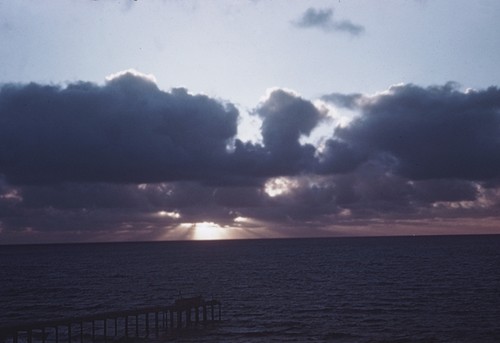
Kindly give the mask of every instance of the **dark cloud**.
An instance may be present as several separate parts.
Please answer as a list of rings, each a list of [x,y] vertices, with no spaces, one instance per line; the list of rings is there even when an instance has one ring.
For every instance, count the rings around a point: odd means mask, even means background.
[[[64,88],[34,84],[24,85],[4,85],[0,91],[0,170],[10,182],[17,183],[97,182],[155,182],[169,180],[210,178],[210,174],[216,174],[219,166],[227,156],[226,146],[236,133],[238,111],[230,104],[223,104],[205,96],[189,94],[185,89],[174,89],[171,93],[160,91],[154,83],[144,78],[130,74],[125,74],[99,86],[88,83],[74,83]]]
[[[327,32],[345,32],[354,35],[358,35],[364,32],[364,27],[360,25],[355,24],[348,20],[342,20],[338,21],[333,18],[333,9],[330,8],[326,9],[322,9],[308,8],[299,19],[293,22],[296,27],[303,28],[319,28]]]
[[[433,180],[417,181],[412,184],[415,194],[415,198],[426,203],[443,202],[470,201],[474,201],[478,196],[479,191],[477,185],[471,181],[442,179],[440,180]]]
[[[159,90],[155,83],[142,76],[128,73],[110,80],[102,86],[81,82],[62,87],[35,84],[3,86],[0,91],[0,242],[184,239],[192,237],[197,223],[208,222],[231,228],[249,237],[259,237],[258,231],[281,235],[323,235],[341,225],[348,228],[372,222],[396,224],[403,220],[425,221],[440,218],[459,218],[496,217],[500,204],[500,91],[496,88],[463,92],[454,84],[429,87],[401,85],[375,95],[330,93],[323,100],[358,113],[354,120],[336,128],[317,146],[300,142],[327,119],[327,113],[310,101],[283,89],[275,89],[252,111],[261,121],[262,143],[244,142],[236,138],[238,113],[234,106],[205,96],[190,94],[186,89]]]
[[[344,210],[348,210],[352,219],[361,218],[388,218],[392,219],[407,218],[427,218],[434,215],[443,216],[451,213],[462,214],[476,207],[474,210],[484,205],[484,188],[478,183],[471,181],[446,179],[413,181],[392,172],[390,167],[379,160],[372,160],[361,165],[354,171],[350,173],[333,175],[327,178],[325,182],[315,185],[321,189],[331,191],[331,199],[323,204],[330,203],[330,208],[322,214],[339,214]],[[443,203],[442,207],[437,213],[435,209],[437,203]],[[490,214],[494,213],[495,209],[489,208]],[[495,194],[492,198],[498,198]]]
[[[103,183],[65,183],[54,185],[32,186],[22,187],[23,206],[26,208],[40,208],[49,207],[63,210],[84,209],[90,210],[95,209],[131,209],[145,211],[152,207],[153,201],[149,197],[151,192],[138,191],[136,186],[123,186],[115,184]]]
[[[319,174],[334,174],[351,172],[363,162],[367,160],[370,155],[371,151],[367,148],[365,146],[359,147],[355,141],[354,143],[332,139],[328,139],[325,143],[325,147],[323,151],[318,154],[319,159],[316,170]]]
[[[408,215],[413,209],[409,206],[411,199],[412,190],[406,179],[393,174],[387,169],[387,166],[379,161],[371,161],[364,164],[353,173],[334,177],[334,183],[336,187],[336,199],[340,207],[349,209],[357,216],[375,215],[375,213],[387,215],[388,214],[403,214]]]
[[[309,145],[301,145],[299,140],[302,135],[308,136],[311,132],[318,124],[324,116],[311,102],[301,98],[283,90],[275,90],[270,95],[268,99],[258,107],[256,112],[262,119],[262,125],[261,129],[264,145],[272,160],[272,164],[278,171],[278,175],[294,174],[308,169],[313,164],[315,148]]]
[[[263,144],[256,144],[235,140],[234,150],[230,157],[225,176],[225,184],[240,185],[254,185],[262,183],[268,177],[287,175],[294,175],[298,173],[313,171],[316,161],[316,148],[309,144],[301,144],[300,138],[309,135],[314,128],[325,118],[325,114],[310,102],[289,91],[278,89],[271,92],[267,98],[256,107],[254,114],[260,117],[262,121],[261,132],[263,139]]]
[[[293,174],[310,169],[314,162],[315,147],[300,144],[299,137],[308,135],[324,116],[312,103],[286,91],[276,89],[255,111],[262,119],[263,146],[235,140],[233,152],[228,148],[234,140],[237,132],[238,111],[232,104],[222,103],[206,96],[189,94],[186,89],[173,89],[170,93],[159,90],[155,83],[141,76],[126,73],[109,81],[103,86],[83,82],[71,84],[64,88],[34,84],[24,85],[4,85],[0,90],[0,170],[12,184],[53,184],[69,182],[154,183],[169,181],[189,180],[215,185],[252,185],[261,183],[264,177]]]
[[[498,138],[500,133],[500,90],[494,86],[485,90],[463,92],[459,91],[454,84],[424,88],[409,84],[390,88],[389,92],[371,98],[363,102],[359,107],[362,115],[346,127],[336,129],[335,136],[340,143],[353,146],[358,155],[372,156],[386,154],[394,158],[394,168],[400,175],[416,180],[445,178],[471,180],[487,180],[500,176],[500,142]],[[332,149],[332,154],[337,150]]]

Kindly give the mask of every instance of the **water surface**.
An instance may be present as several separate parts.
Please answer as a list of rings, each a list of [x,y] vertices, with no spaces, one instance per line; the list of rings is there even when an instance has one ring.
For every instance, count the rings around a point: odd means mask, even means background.
[[[0,246],[0,325],[85,315],[93,313],[169,304],[181,293],[186,296],[200,294],[222,300],[223,322],[215,327],[184,334],[173,340],[183,342],[404,342],[500,342],[500,236],[436,236],[428,237],[343,238],[186,242],[124,243],[9,246]]]

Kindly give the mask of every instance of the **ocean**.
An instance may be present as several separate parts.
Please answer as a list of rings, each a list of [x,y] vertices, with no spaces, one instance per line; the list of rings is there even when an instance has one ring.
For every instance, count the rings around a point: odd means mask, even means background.
[[[350,342],[391,343],[436,342],[500,342],[500,236],[470,236],[284,239],[260,240],[115,243],[0,246],[0,326],[86,315],[102,312],[171,304],[179,296],[203,295],[206,299],[215,298],[222,302],[222,321],[216,325],[182,333],[174,337],[142,339],[147,342]]]

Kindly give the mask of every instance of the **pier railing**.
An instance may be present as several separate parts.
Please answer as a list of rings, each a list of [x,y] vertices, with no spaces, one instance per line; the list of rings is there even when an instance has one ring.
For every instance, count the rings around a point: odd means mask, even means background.
[[[209,324],[221,320],[221,303],[217,300],[206,300],[199,296],[188,298],[181,298],[176,300],[173,305],[143,308],[123,311],[116,311],[56,320],[35,322],[5,327],[0,327],[0,342],[9,343],[64,343],[109,342],[122,338],[157,337],[170,333],[174,333],[180,329]]]

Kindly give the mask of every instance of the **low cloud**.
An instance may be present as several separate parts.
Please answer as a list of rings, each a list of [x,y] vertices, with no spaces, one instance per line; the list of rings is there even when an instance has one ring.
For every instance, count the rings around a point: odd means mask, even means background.
[[[174,89],[169,92],[162,91],[148,78],[126,73],[107,81],[103,86],[83,82],[71,84],[64,88],[34,84],[22,85],[11,84],[3,86],[0,90],[0,170],[10,182],[17,184],[29,183],[36,184],[66,182],[113,182],[117,183],[150,182],[184,179],[203,179],[216,170],[226,156],[226,145],[236,135],[238,112],[234,105],[221,103],[202,95],[191,95],[184,89]]]
[[[151,78],[128,72],[109,79],[103,86],[82,82],[71,84],[65,87],[31,84],[25,85],[7,84],[0,89],[0,171],[11,184],[53,184],[69,182],[150,183],[181,181],[195,181],[210,184],[238,184],[261,182],[263,177],[292,174],[310,169],[314,162],[314,146],[299,144],[300,137],[309,134],[324,116],[311,102],[285,90],[274,90],[254,111],[262,120],[263,145],[236,140],[239,113],[235,106],[201,95],[194,95],[181,88],[167,92],[160,90]]]
[[[448,221],[458,218],[481,218],[489,231],[500,207],[500,91],[497,87],[463,91],[454,83],[426,88],[411,84],[394,86],[375,95],[331,93],[322,97],[332,111],[346,109],[357,114],[348,124],[331,128],[317,146],[300,142],[328,120],[327,109],[289,90],[273,89],[251,112],[261,121],[261,144],[236,139],[239,113],[235,106],[206,96],[191,94],[185,89],[159,90],[153,78],[130,72],[116,75],[103,85],[79,82],[64,87],[35,84],[7,84],[0,87],[0,242],[188,239],[193,237],[197,223],[212,223],[237,237],[317,236],[335,234],[381,233],[383,223],[389,223],[393,234],[397,234],[398,223],[405,222],[405,230],[441,219]]]
[[[353,148],[351,154],[373,158],[384,156],[391,164],[396,173],[414,180],[435,179],[459,179],[481,181],[498,178],[500,174],[500,143],[498,139],[500,132],[500,90],[494,86],[485,90],[461,92],[455,84],[450,83],[443,86],[434,86],[425,88],[410,84],[391,87],[387,92],[367,98],[358,105],[361,115],[346,127],[338,127],[335,132],[335,141]],[[333,148],[331,154],[336,155]]]
[[[334,12],[332,8],[323,9],[308,8],[298,20],[293,21],[294,26],[301,28],[317,28],[327,32],[343,32],[355,36],[359,35],[365,31],[365,28],[361,25],[353,23],[349,20],[338,20],[334,19]]]

